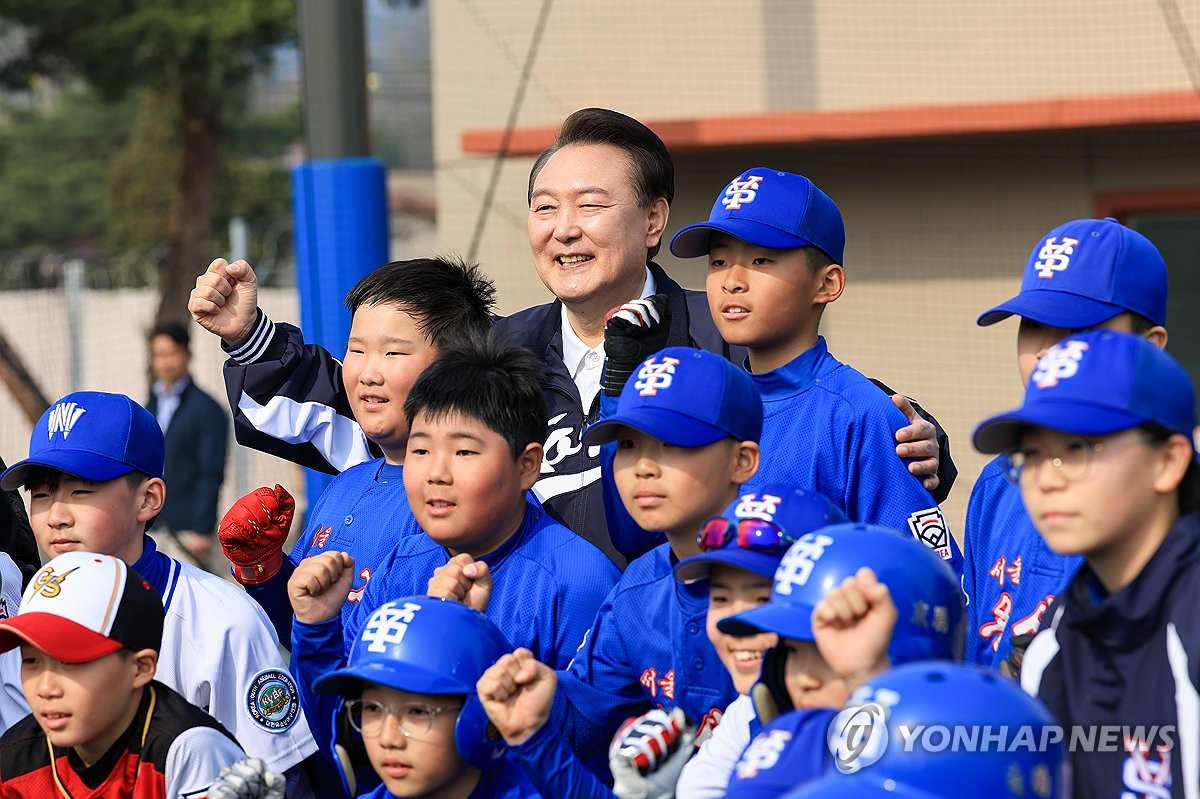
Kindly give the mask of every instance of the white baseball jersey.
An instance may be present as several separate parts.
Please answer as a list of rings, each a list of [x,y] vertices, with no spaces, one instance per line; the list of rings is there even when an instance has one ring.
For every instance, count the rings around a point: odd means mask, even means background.
[[[286,669],[274,630],[262,609],[239,588],[230,582],[185,563],[171,560],[171,572],[163,595],[166,614],[163,640],[156,677],[221,722],[237,739],[249,756],[262,758],[272,770],[282,773],[317,751],[317,745],[302,712],[294,679]]]
[[[753,702],[749,696],[742,694],[729,705],[722,716],[720,723],[683,768],[675,790],[677,796],[701,799],[715,799],[725,796],[729,781],[739,759],[751,740],[750,723],[755,716]]]

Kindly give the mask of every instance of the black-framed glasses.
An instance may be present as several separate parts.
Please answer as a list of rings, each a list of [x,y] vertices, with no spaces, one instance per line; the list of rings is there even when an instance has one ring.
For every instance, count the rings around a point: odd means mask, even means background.
[[[1119,445],[1119,441],[1096,441],[1081,437],[1067,439],[1063,445],[1052,449],[1022,448],[1006,453],[1006,475],[1011,482],[1018,485],[1027,484],[1035,478],[1045,464],[1049,463],[1056,473],[1066,482],[1071,483],[1084,480],[1090,475],[1097,453],[1112,450]],[[1141,430],[1138,435],[1125,441],[1151,443],[1160,440],[1152,431]]]
[[[400,730],[405,737],[420,739],[429,735],[432,730],[435,719],[440,713],[459,710],[461,706],[434,706],[423,703],[411,703],[398,706],[390,706],[377,702],[360,699],[349,700],[345,703],[351,726],[365,737],[378,737],[382,731],[385,720],[390,714],[400,721]]]
[[[714,516],[705,521],[696,539],[702,553],[734,544],[740,548],[753,550],[775,555],[782,555],[796,539],[776,523],[761,519],[749,518],[739,520],[736,524],[722,516]]]

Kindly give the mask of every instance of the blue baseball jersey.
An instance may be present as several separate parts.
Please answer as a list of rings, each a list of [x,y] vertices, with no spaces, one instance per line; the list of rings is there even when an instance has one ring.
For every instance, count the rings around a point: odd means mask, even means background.
[[[747,489],[767,483],[784,483],[814,489],[835,503],[853,521],[883,525],[907,531],[951,564],[956,574],[962,574],[962,556],[933,497],[907,469],[907,462],[895,456],[895,432],[909,423],[886,395],[862,374],[832,357],[822,336],[815,344],[786,365],[762,374],[751,374],[765,402],[760,467]]]
[[[972,490],[965,520],[963,589],[968,601],[965,661],[998,668],[1011,651],[1011,636],[1036,632],[1047,608],[1084,561],[1081,556],[1061,556],[1050,550],[1034,526],[1024,506],[1020,491],[1006,476],[1006,458],[1002,455],[986,464]]]
[[[766,799],[784,795],[796,787],[823,776],[832,764],[826,736],[829,725],[839,711],[832,709],[794,710],[780,716],[764,727],[746,748],[731,774],[726,795],[727,799]]]
[[[738,694],[707,636],[705,626],[708,602],[707,580],[686,584],[674,579],[673,568],[677,560],[665,543],[632,562],[605,601],[567,670],[559,674],[559,684],[551,717],[563,731],[570,746],[592,769],[606,752],[612,737],[624,719],[657,707],[682,707],[692,722],[699,725],[698,739],[718,724],[723,710]]]
[[[617,568],[601,551],[550,517],[535,499],[527,498],[524,518],[518,531],[497,549],[479,559],[487,563],[494,583],[486,612],[514,647],[528,647],[540,661],[558,669],[566,666],[619,576]],[[367,587],[361,601],[354,606],[344,631],[345,654],[374,609],[395,597],[426,594],[428,580],[437,568],[449,562],[450,552],[421,531],[413,517],[412,523],[420,535],[404,535]]]
[[[402,478],[402,466],[389,464],[381,457],[347,469],[332,480],[309,511],[306,528],[294,545],[280,572],[271,580],[255,585],[246,586],[247,593],[266,611],[282,642],[291,640],[292,611],[286,588],[288,579],[302,559],[325,551],[345,551],[354,558],[356,575],[342,612],[345,622],[360,600],[372,575],[390,556],[400,537],[421,532],[410,510]]]

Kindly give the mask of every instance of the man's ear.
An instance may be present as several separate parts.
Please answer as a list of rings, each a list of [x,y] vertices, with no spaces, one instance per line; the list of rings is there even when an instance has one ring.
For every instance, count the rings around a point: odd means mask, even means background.
[[[647,210],[647,222],[646,245],[647,249],[659,245],[669,217],[669,205],[666,199],[659,197],[652,202]]]
[[[137,517],[140,522],[148,522],[157,516],[162,510],[165,500],[166,489],[165,482],[160,478],[151,477],[144,481],[137,490],[138,512]]]
[[[529,490],[537,481],[540,475],[540,468],[544,453],[543,445],[536,442],[530,442],[518,456],[517,461],[521,476],[521,485],[524,490]]]

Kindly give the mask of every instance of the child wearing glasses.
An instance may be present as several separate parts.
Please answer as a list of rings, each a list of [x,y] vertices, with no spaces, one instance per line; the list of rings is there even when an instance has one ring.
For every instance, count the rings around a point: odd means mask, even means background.
[[[1023,385],[1027,384],[1039,358],[1053,345],[1074,332],[1086,329],[1107,329],[1141,335],[1159,347],[1166,347],[1167,265],[1150,240],[1113,219],[1079,219],[1055,227],[1037,241],[1027,261],[1019,294],[982,314],[976,323],[985,327],[1016,315],[1020,322],[1017,338],[1017,363]],[[1018,671],[1025,646],[1036,631],[1047,608],[1082,562],[1081,557],[1060,555],[1050,549],[1035,529],[1016,485],[1007,479],[1008,461],[1002,454],[984,466],[972,490],[965,519],[963,588],[968,597],[968,635],[965,660],[998,668],[1012,674]]]
[[[476,683],[485,670],[511,647],[499,629],[486,616],[460,603],[421,595],[390,600],[375,610],[354,641],[348,663],[319,677],[314,689],[340,698],[335,717],[334,745],[346,795],[383,799],[394,797],[437,797],[441,799],[516,799],[539,796],[516,765],[505,759],[505,746],[487,734],[487,719],[476,696]],[[367,793],[355,793],[360,777],[369,768],[383,783]]]
[[[1196,395],[1191,379],[1178,363],[1142,336],[1095,330],[1072,334],[1048,350],[1033,369],[1022,406],[984,421],[974,433],[975,447],[986,454],[1007,453],[1028,514],[1049,548],[1060,555],[1081,556],[1084,561],[1049,607],[1022,663],[1021,682],[1026,691],[1041,698],[1064,725],[1123,725],[1130,730],[1113,746],[1089,753],[1072,748],[1074,796],[1100,796],[1120,784],[1128,794],[1166,795],[1174,784],[1182,794],[1195,789],[1200,766],[1200,665],[1200,618],[1195,611],[1200,585],[1200,471],[1195,457]]]

